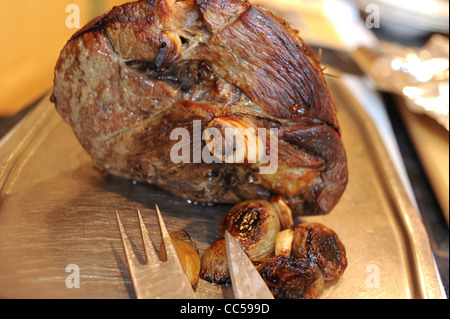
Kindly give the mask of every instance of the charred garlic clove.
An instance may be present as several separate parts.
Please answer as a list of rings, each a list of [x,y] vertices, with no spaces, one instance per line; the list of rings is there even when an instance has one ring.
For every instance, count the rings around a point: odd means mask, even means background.
[[[172,241],[174,245],[184,271],[186,274],[192,287],[195,289],[198,285],[199,278],[200,274],[200,267],[201,263],[199,254],[196,246],[189,235],[184,231],[178,231],[170,234]],[[163,244],[161,243],[159,251],[160,253],[160,259],[165,259],[165,256],[162,255],[164,251]]]
[[[286,230],[279,232],[276,237],[275,244],[275,255],[277,256],[281,255],[290,256],[291,254],[292,246],[294,235],[294,230],[292,229],[286,229]]]
[[[322,295],[325,285],[323,276],[320,270],[316,264],[307,259],[300,259],[289,256],[278,256],[268,259],[261,264],[258,268],[260,274],[276,299],[317,299]]]
[[[220,285],[224,284],[228,284],[230,280],[230,275],[228,265],[225,238],[217,241],[206,250],[203,255],[201,259],[201,278],[209,282]]]
[[[325,280],[332,280],[340,278],[346,270],[347,266],[346,250],[340,239],[334,231],[319,223],[311,223],[307,224],[302,224],[297,226],[294,233],[294,237],[292,247],[292,255],[298,258],[306,258],[317,264],[324,276]]]
[[[269,202],[261,200],[255,200],[253,201],[245,201],[233,207],[223,218],[220,224],[219,231],[220,238],[224,238],[225,230],[229,231],[231,235],[235,238],[250,258],[252,262],[257,263],[262,262],[267,258],[274,256],[276,234],[280,231],[280,221],[277,213],[273,207]]]

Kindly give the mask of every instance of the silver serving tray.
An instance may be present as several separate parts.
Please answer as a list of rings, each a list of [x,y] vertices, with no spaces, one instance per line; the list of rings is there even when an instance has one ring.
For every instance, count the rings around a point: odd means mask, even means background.
[[[133,298],[134,294],[115,218],[115,211],[119,211],[132,240],[142,257],[142,246],[137,225],[136,208],[140,208],[151,232],[157,234],[156,217],[152,214],[155,203],[159,205],[165,217],[170,232],[185,229],[198,244],[200,254],[217,239],[219,222],[230,206],[195,206],[150,186],[109,176],[96,167],[76,139],[70,128],[57,114],[50,100],[46,99],[0,142],[0,298]],[[443,298],[428,237],[419,214],[412,205],[373,123],[339,79],[329,79],[329,86],[336,104],[349,160],[350,181],[346,192],[338,205],[329,216],[298,218],[296,223],[314,221],[322,223],[336,231],[346,246],[349,266],[340,281],[327,284],[323,298],[341,298],[354,299],[377,298],[401,299],[418,298]],[[201,280],[197,291],[201,298],[232,298],[231,290]]]

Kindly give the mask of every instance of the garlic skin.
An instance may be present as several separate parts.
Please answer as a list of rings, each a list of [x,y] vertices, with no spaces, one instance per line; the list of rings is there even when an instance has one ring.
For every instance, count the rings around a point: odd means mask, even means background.
[[[252,201],[245,201],[233,207],[223,218],[220,224],[219,231],[219,237],[223,239],[226,229],[235,238],[253,263],[259,263],[270,257],[273,257],[275,252],[275,239],[281,228],[280,221],[277,213],[273,206],[268,202],[263,200],[256,200]]]
[[[292,229],[286,229],[286,230],[279,232],[276,237],[275,244],[275,256],[281,256],[279,255],[289,256],[291,255],[293,239],[294,239],[294,230]]]
[[[170,234],[172,241],[174,245],[182,266],[185,273],[188,278],[191,285],[194,289],[197,288],[200,275],[201,260],[196,246],[189,235],[184,231],[178,231]],[[160,259],[164,259],[164,250],[163,243],[161,243],[159,251],[159,255]]]
[[[273,196],[270,201],[272,205],[273,205],[277,212],[283,229],[293,229],[294,225],[293,214],[291,209],[282,196]]]

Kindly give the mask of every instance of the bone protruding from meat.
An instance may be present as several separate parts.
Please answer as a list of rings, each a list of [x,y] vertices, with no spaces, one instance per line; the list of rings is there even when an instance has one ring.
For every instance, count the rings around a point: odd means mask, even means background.
[[[265,142],[260,135],[261,130],[257,130],[257,128],[249,123],[241,119],[230,117],[217,118],[210,122],[204,133],[206,144],[211,153],[216,157],[225,163],[232,164],[244,163],[251,164],[259,164],[266,154],[266,146]]]

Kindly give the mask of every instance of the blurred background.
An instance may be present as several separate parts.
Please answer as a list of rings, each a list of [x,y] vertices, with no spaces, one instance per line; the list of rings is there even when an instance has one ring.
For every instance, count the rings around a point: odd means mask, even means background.
[[[127,1],[120,0],[0,0],[0,12],[2,48],[0,59],[0,117],[5,118],[14,115],[34,101],[51,87],[54,65],[61,49],[73,33],[93,18],[107,11],[113,6]],[[285,18],[301,31],[300,35],[308,44],[340,51],[352,51],[359,45],[375,46],[379,37],[409,45],[421,45],[434,33],[448,34],[448,0],[355,0],[351,1],[331,0],[256,0]],[[369,22],[370,25],[364,25],[360,22]]]
[[[448,257],[449,185],[448,80],[449,71],[448,44],[449,22],[449,0],[255,0],[251,1],[263,5],[290,23],[304,40],[321,58],[321,63],[331,67],[325,71],[330,74],[337,70],[346,85],[373,118],[413,201],[422,215],[430,235],[438,266],[448,295],[448,282],[449,262]],[[53,70],[60,52],[71,35],[93,18],[108,11],[111,7],[128,1],[121,0],[0,0],[0,37],[2,41],[0,55],[0,140],[31,110],[43,99],[47,98],[52,87]]]
[[[2,41],[2,49],[0,55],[0,117],[8,117],[15,114],[33,102],[49,90],[52,84],[54,66],[61,50],[69,38],[76,30],[77,14],[73,9],[75,4],[79,10],[79,23],[81,27],[94,17],[98,16],[113,6],[125,2],[117,0],[7,0],[0,0],[0,37]]]

